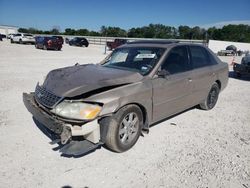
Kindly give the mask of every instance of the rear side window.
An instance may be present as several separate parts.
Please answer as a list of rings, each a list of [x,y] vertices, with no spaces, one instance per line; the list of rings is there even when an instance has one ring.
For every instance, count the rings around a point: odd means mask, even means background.
[[[184,46],[179,46],[181,47],[176,47],[172,49],[169,53],[168,57],[167,58],[162,65],[161,69],[165,69],[167,71],[171,74],[179,73],[184,72],[189,70],[189,65],[188,61],[187,48]]]
[[[193,68],[199,68],[204,67],[210,65],[210,59],[207,52],[203,47],[195,46],[190,46],[191,57],[193,66]]]

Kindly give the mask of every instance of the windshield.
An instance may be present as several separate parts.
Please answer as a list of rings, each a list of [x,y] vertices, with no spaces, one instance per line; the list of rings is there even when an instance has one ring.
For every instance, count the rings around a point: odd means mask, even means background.
[[[103,64],[103,66],[108,67],[122,69],[139,72],[140,74],[145,75],[149,73],[158,62],[165,50],[166,49],[160,48],[140,48],[136,47],[138,48],[120,48],[114,51],[107,61]]]

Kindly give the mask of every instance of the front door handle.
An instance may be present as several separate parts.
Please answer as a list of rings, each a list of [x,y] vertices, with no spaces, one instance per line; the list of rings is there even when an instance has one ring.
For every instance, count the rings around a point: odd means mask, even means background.
[[[192,79],[190,78],[187,79],[189,80],[187,81],[192,82]]]

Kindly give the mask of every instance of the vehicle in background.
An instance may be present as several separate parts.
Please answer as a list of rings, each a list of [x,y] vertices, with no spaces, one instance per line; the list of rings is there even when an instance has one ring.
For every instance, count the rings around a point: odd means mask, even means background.
[[[243,75],[250,75],[250,55],[249,53],[247,54],[242,58],[241,63],[241,64],[234,63],[233,68],[234,72],[236,76],[237,77],[241,77]]]
[[[1,38],[6,38],[6,35],[2,34],[0,34]]]
[[[83,46],[88,47],[89,45],[89,43],[87,39],[82,37],[74,37],[73,39],[69,40],[69,45],[72,46],[78,46],[82,47]]]
[[[64,40],[62,36],[51,36],[55,38],[60,42],[61,42],[62,45],[64,42]]]
[[[16,43],[25,44],[29,43],[31,44],[35,44],[35,39],[33,35],[31,34],[25,34],[17,33],[19,34],[15,34],[11,39],[11,43]]]
[[[226,50],[221,50],[216,54],[219,56],[225,56],[232,55],[230,56],[240,54],[241,56],[241,51],[238,52],[237,49],[238,48],[233,45],[230,45],[226,47]]]
[[[109,42],[109,40],[106,44],[109,50],[112,50],[118,47],[119,46],[123,45],[123,44],[127,43],[127,40],[125,39],[116,39],[112,42]]]
[[[230,56],[228,55],[232,56],[235,55],[235,52],[232,50],[222,50],[218,51],[217,55],[220,56]]]
[[[53,140],[51,143],[58,143],[60,151],[64,155],[81,156],[105,144],[107,148],[117,152],[123,152],[131,148],[137,141],[142,132],[148,132],[151,125],[161,121],[173,115],[198,105],[202,110],[210,110],[216,105],[220,92],[225,88],[228,82],[228,64],[220,61],[218,57],[213,54],[213,52],[204,46],[193,44],[184,44],[176,42],[166,41],[137,41],[132,43],[128,43],[117,48],[111,53],[99,64],[87,64],[81,65],[77,64],[73,66],[52,70],[46,77],[43,83],[38,83],[34,92],[29,93],[23,93],[23,101],[28,110],[40,124],[45,129],[50,133]],[[195,119],[193,121],[202,121],[202,116],[199,120]]]
[[[69,38],[66,37],[65,39],[65,43],[68,44],[69,42]]]
[[[15,34],[8,34],[7,37],[7,39],[12,39]]]
[[[35,39],[35,47],[41,49],[47,50],[50,49],[57,50],[61,50],[62,46],[62,43],[57,38],[53,37],[41,36],[37,36]]]

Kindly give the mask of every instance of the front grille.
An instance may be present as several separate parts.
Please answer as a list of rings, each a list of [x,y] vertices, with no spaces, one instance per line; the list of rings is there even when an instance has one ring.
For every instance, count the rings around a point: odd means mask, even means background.
[[[37,102],[46,107],[51,108],[52,108],[62,100],[62,97],[57,96],[51,92],[50,92],[43,87],[38,85],[38,83],[35,90],[35,98]]]

